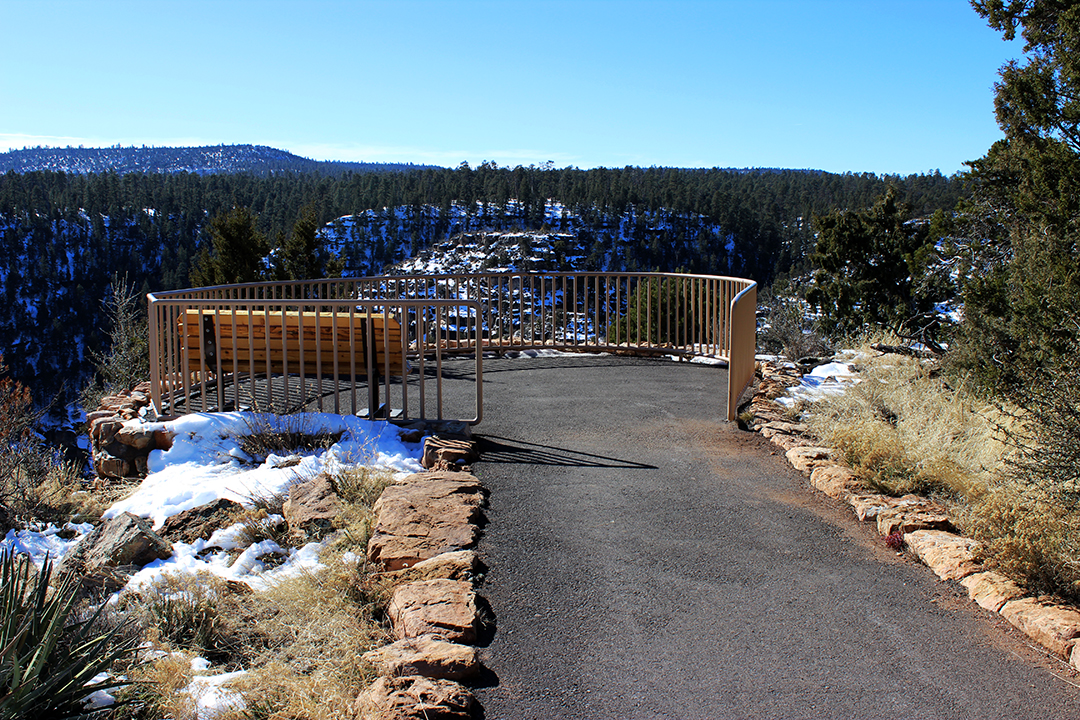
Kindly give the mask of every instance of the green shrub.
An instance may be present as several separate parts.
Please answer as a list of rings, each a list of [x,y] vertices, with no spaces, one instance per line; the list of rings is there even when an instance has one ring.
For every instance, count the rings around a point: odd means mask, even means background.
[[[0,552],[0,720],[13,720],[32,717],[62,718],[84,716],[83,699],[96,690],[114,688],[128,684],[116,679],[93,683],[93,678],[133,652],[133,643],[115,641],[118,628],[102,633],[96,633],[95,626],[101,610],[87,619],[71,621],[79,581],[73,576],[64,576],[51,592],[52,563],[47,559],[40,572],[35,573],[28,558],[16,556],[10,549]]]

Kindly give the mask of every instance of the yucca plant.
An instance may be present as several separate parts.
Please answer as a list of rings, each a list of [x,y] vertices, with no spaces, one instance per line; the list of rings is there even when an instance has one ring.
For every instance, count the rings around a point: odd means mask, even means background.
[[[94,627],[101,611],[84,620],[72,620],[78,581],[74,575],[65,575],[51,591],[52,562],[47,558],[39,572],[33,572],[31,560],[8,549],[0,552],[0,720],[36,717],[62,718],[89,717],[83,701],[90,694],[100,689],[114,688],[126,684],[116,680],[93,682],[94,678],[118,660],[134,652],[132,642],[115,642],[120,625],[105,633],[95,634]]]

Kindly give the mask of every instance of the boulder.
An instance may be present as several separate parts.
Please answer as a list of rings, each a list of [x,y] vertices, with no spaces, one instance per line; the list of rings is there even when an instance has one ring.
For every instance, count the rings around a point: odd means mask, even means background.
[[[289,496],[283,507],[283,514],[289,526],[290,534],[297,538],[306,538],[319,539],[332,529],[333,522],[341,511],[341,503],[329,474],[322,473],[303,482],[294,484],[289,487]]]
[[[818,467],[828,465],[835,464],[831,458],[831,451],[827,448],[812,446],[794,447],[786,451],[786,457],[794,468],[808,474]]]
[[[904,541],[920,560],[929,567],[941,580],[958,580],[979,571],[982,567],[973,554],[979,544],[974,540],[940,530],[920,529],[904,534]],[[879,524],[882,516],[878,515]]]
[[[85,422],[87,427],[92,428],[96,421],[108,418],[114,418],[117,416],[113,412],[106,410],[98,410],[87,413]]]
[[[385,720],[466,720],[479,716],[479,705],[470,691],[457,682],[413,676],[401,677],[381,677],[356,699],[356,709],[362,718]]]
[[[58,573],[72,572],[84,575],[84,589],[100,587],[115,589],[125,583],[130,572],[156,560],[168,558],[173,552],[171,544],[154,532],[147,521],[130,513],[124,513],[106,521],[83,539],[65,555],[57,567]]]
[[[365,653],[363,659],[373,665],[380,675],[393,677],[408,676],[418,676],[460,681],[464,681],[477,677],[484,670],[476,647],[447,642],[436,637],[426,635],[414,638],[406,638]]]
[[[387,614],[397,639],[413,638],[425,635],[432,635],[451,642],[475,644],[485,641],[491,628],[485,604],[479,597],[469,582],[440,579],[434,579],[409,583],[398,587],[393,594],[387,608]]]
[[[769,438],[777,434],[798,435],[802,435],[808,432],[809,428],[803,423],[793,423],[785,421],[769,420],[759,427],[762,437]]]
[[[1048,597],[1034,598],[1029,597],[1008,601],[1000,610],[1001,614],[1012,624],[1048,650],[1062,657],[1069,659],[1080,635],[1080,610],[1057,602]]]
[[[442,553],[471,548],[479,540],[479,524],[483,522],[484,493],[477,479],[467,473],[430,472],[411,475],[401,483],[387,487],[373,507],[377,522],[368,546],[368,557],[371,562],[381,564],[387,571],[399,570]]]
[[[224,498],[179,513],[168,518],[157,533],[168,541],[190,544],[199,539],[207,539],[217,530],[232,524],[233,520],[243,509],[243,504]]]
[[[465,466],[479,459],[474,443],[468,440],[435,436],[430,436],[425,439],[421,464],[428,469],[439,467],[456,468]]]
[[[138,424],[126,424],[117,430],[113,437],[118,442],[133,448],[141,450],[152,448],[155,437],[155,431],[146,425]]]
[[[417,563],[411,567],[386,573],[388,577],[397,582],[408,582],[433,579],[445,579],[465,581],[475,584],[487,571],[487,566],[482,562],[475,550],[461,550],[443,553]]]
[[[106,453],[95,454],[94,463],[95,471],[99,477],[125,478],[134,476],[132,465],[128,460],[111,455]]]
[[[813,445],[813,441],[803,436],[795,435],[789,435],[780,433],[776,433],[769,437],[770,442],[782,449],[786,453],[796,448],[805,448]]]
[[[1007,602],[1025,597],[1024,591],[1012,581],[1006,577],[995,572],[978,572],[962,578],[960,582],[968,591],[969,598],[985,609],[998,613]]]
[[[106,396],[101,399],[99,405],[101,409],[111,410],[115,412],[120,412],[126,410],[132,410],[136,409],[136,403],[127,396],[119,395],[113,396]]]
[[[847,467],[836,465],[822,465],[812,471],[810,481],[812,486],[831,497],[840,500],[844,499],[853,492],[862,488],[862,484],[855,472]]]
[[[108,415],[92,420],[90,434],[92,440],[100,444],[106,444],[113,441],[114,435],[124,426],[124,421],[114,413],[108,411]]]
[[[869,493],[867,494],[851,494],[846,499],[860,521],[876,520],[879,514],[886,511],[893,510],[914,511],[931,507],[926,499],[916,495],[910,494],[899,498]]]
[[[884,508],[877,513],[876,520],[879,533],[885,537],[896,533],[907,534],[922,530],[939,530],[944,531],[952,528],[950,520],[945,510],[939,506],[921,498],[919,502],[910,504]]]

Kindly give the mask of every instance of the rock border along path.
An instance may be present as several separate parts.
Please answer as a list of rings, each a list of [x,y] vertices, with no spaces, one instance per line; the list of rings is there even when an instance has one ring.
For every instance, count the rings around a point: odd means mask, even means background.
[[[478,647],[489,643],[494,621],[485,601],[476,591],[486,569],[474,549],[484,520],[485,493],[476,477],[463,471],[436,470],[412,475],[385,489],[373,507],[376,523],[367,548],[367,560],[384,568],[386,577],[396,584],[387,612],[395,642],[365,653],[363,657],[381,677],[357,698],[357,708],[363,715],[387,720],[413,718],[470,718],[482,713],[474,695],[463,683],[480,681],[485,673]],[[425,443],[424,464],[428,466],[466,468],[463,461],[477,457],[471,441],[430,436]]]
[[[896,545],[905,547],[943,581],[957,581],[966,588],[969,598],[988,611],[999,614],[1035,642],[1080,672],[1080,609],[1049,596],[1029,596],[1007,577],[983,567],[977,556],[979,544],[974,540],[956,534],[946,509],[928,499],[914,494],[896,498],[870,492],[853,471],[835,460],[837,453],[816,443],[803,424],[786,421],[785,409],[772,400],[786,388],[800,383],[798,370],[777,363],[760,362],[756,378],[758,385],[749,407],[754,419],[751,428],[785,451],[785,456],[793,467],[807,475],[814,489],[850,506],[859,521],[876,522],[879,533],[886,538],[893,537]]]

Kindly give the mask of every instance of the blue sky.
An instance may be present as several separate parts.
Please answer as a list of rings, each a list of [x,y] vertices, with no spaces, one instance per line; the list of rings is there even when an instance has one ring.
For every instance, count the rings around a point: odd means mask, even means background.
[[[1021,54],[1020,43],[1006,43],[962,0],[735,0],[640,2],[609,0],[410,1],[140,0],[0,0],[0,150],[39,145],[58,146],[264,144],[316,159],[413,162],[450,166],[487,160],[510,166],[552,161],[558,166],[786,167],[874,173],[957,172],[1001,137],[993,117],[993,85],[1001,64]]]

